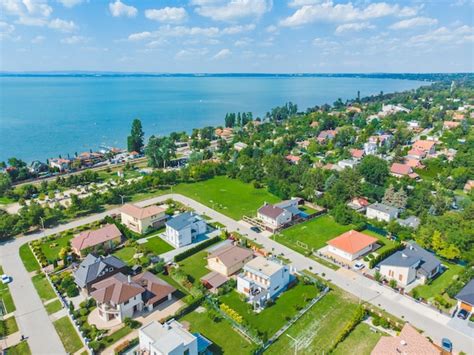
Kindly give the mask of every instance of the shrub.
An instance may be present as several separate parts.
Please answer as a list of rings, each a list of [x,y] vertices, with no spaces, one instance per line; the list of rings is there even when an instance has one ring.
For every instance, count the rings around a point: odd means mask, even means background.
[[[221,240],[221,236],[217,236],[215,237],[207,240],[198,245],[183,252],[174,256],[174,262],[178,262],[181,261],[186,258],[214,244]]]
[[[336,336],[335,340],[332,345],[331,349],[328,351],[329,353],[333,351],[339,343],[343,341],[364,318],[366,314],[364,308],[362,307],[358,307],[354,313],[352,318],[345,326],[340,333]]]
[[[225,313],[232,319],[239,324],[243,324],[244,320],[242,316],[236,311],[234,310],[224,303],[223,302],[220,306],[220,309]]]
[[[396,252],[405,248],[404,247],[402,244],[397,244],[397,245],[383,252],[369,262],[369,268],[373,268],[380,262]]]

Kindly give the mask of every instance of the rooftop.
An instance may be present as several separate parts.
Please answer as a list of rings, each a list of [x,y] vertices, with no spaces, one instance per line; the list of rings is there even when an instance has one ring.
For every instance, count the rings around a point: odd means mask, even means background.
[[[172,218],[167,222],[166,221],[166,225],[175,230],[181,230],[185,228],[191,224],[201,220],[201,217],[192,212],[186,212],[178,215]]]
[[[398,209],[394,207],[380,203],[376,202],[376,203],[369,205],[367,208],[379,211],[380,212],[393,214],[391,213],[398,213]]]
[[[473,279],[468,283],[467,283],[461,291],[456,295],[456,299],[457,299],[465,303],[467,303],[471,305],[474,305],[474,279]]]
[[[130,276],[125,275],[122,273],[118,273],[106,279],[93,284],[92,288],[96,290],[91,292],[91,297],[100,303],[112,303],[116,305],[121,304],[138,295],[144,292],[145,288],[132,280]]]
[[[440,264],[440,262],[435,255],[427,251],[414,242],[408,242],[406,248],[391,255],[380,263],[379,265],[386,265],[393,266],[408,267],[420,262],[419,268],[421,272],[428,274]]]
[[[146,218],[166,212],[165,211],[165,210],[159,206],[153,205],[145,207],[139,207],[135,205],[131,204],[126,204],[119,210],[123,213],[138,219],[140,220]]]
[[[111,240],[121,237],[121,233],[115,224],[108,224],[103,227],[99,229],[95,230],[90,230],[82,232],[71,240],[72,247],[78,250],[81,250],[98,245]]]
[[[251,271],[256,271],[264,275],[269,277],[277,272],[283,268],[284,266],[274,261],[269,260],[262,256],[258,256],[252,260],[247,263],[244,267],[245,270]]]
[[[259,209],[258,212],[259,213],[270,218],[274,219],[276,218],[284,212],[284,209],[281,208],[273,205],[267,204],[266,204]]]
[[[351,254],[357,253],[369,246],[377,242],[377,238],[369,236],[363,233],[354,230],[350,230],[333,239],[328,241],[327,244]]]
[[[218,258],[221,263],[228,267],[236,264],[237,263],[241,262],[249,257],[253,255],[252,250],[232,245],[226,245],[212,252],[207,258]]]
[[[121,269],[126,266],[124,262],[114,256],[110,256],[104,257],[100,256],[96,256],[92,254],[88,254],[80,264],[78,268],[74,273],[75,281],[78,286],[83,287],[97,279],[100,274],[107,268],[113,267],[115,269]]]
[[[195,336],[185,329],[183,325],[173,319],[161,325],[158,321],[154,321],[142,327],[139,331],[145,334],[149,338],[153,340],[152,346],[162,353],[167,354],[171,352],[181,345],[185,346],[196,340]]]

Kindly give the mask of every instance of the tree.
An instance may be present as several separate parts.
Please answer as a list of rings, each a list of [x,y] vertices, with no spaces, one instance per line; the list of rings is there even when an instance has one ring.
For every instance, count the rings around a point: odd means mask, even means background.
[[[132,123],[131,133],[127,138],[127,143],[128,151],[130,152],[135,151],[140,153],[143,151],[144,143],[144,133],[142,129],[142,125],[140,120],[138,119],[134,119]]]
[[[151,136],[145,151],[148,158],[148,162],[150,166],[156,168],[161,167],[165,168],[167,163],[169,163],[172,158],[175,157],[176,147],[173,141],[168,137],[159,137]]]
[[[367,181],[373,184],[380,185],[384,185],[385,181],[389,174],[388,166],[386,161],[382,159],[372,155],[368,155],[362,159],[358,167],[359,171],[365,179]]]
[[[2,195],[8,190],[11,188],[12,184],[10,176],[8,174],[0,173],[0,195]]]

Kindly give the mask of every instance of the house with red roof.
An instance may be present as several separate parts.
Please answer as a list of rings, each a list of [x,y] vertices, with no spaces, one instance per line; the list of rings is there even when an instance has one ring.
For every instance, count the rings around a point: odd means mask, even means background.
[[[317,138],[318,142],[322,144],[322,143],[326,143],[327,141],[332,140],[334,139],[337,133],[337,130],[324,130],[320,132]]]
[[[431,140],[417,140],[412,146],[413,149],[421,150],[427,154],[434,154],[436,150],[435,148],[436,142]]]
[[[344,233],[337,237],[326,242],[328,246],[328,252],[344,259],[348,261],[352,261],[374,250],[376,246],[378,239],[374,237],[365,234],[354,230],[349,231]]]
[[[357,159],[361,159],[365,154],[364,150],[362,149],[350,149],[350,151],[352,158]]]
[[[393,163],[390,169],[390,171],[391,175],[396,177],[399,178],[406,176],[410,177],[411,178],[418,178],[418,174],[417,174],[413,171],[412,167],[406,164],[397,163]]]
[[[108,224],[96,230],[90,230],[84,231],[74,237],[71,241],[71,245],[73,252],[77,255],[81,256],[92,250],[95,250],[101,248],[105,250],[112,250],[116,246],[121,243],[122,235],[120,231],[115,224]]]
[[[299,164],[299,163],[301,159],[301,157],[289,154],[285,158],[290,164],[294,164],[295,165]]]
[[[447,130],[453,129],[459,127],[460,125],[460,123],[455,121],[444,121],[443,124],[443,128]]]
[[[407,156],[404,160],[404,164],[408,165],[409,166],[414,169],[415,168],[421,169],[425,167],[424,166],[419,159],[408,157]]]

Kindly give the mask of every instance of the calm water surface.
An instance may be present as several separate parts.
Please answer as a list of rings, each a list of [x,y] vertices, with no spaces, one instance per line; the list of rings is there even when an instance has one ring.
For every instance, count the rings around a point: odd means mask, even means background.
[[[223,124],[225,112],[252,111],[255,117],[264,115],[271,108],[289,101],[297,103],[300,111],[311,106],[334,102],[338,98],[347,99],[356,97],[358,89],[362,96],[378,94],[382,89],[385,93],[417,88],[426,82],[389,79],[298,77],[271,78],[199,77],[0,77],[0,162],[13,156],[29,161],[36,159],[44,160],[59,154],[65,155],[97,148],[101,145],[125,147],[131,121],[137,117],[141,119],[147,136],[168,133],[175,131],[189,131],[197,127]]]

